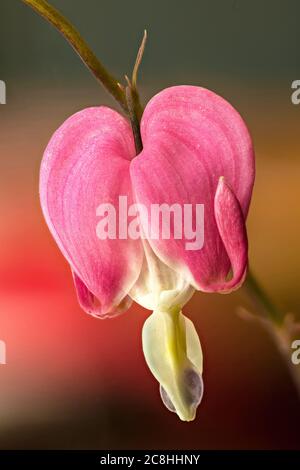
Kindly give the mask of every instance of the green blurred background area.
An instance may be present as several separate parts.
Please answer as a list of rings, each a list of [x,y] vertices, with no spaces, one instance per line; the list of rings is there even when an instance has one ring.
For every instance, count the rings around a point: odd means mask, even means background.
[[[149,45],[143,67],[145,80],[160,79],[202,80],[203,75],[218,74],[245,80],[250,78],[263,79],[288,80],[299,73],[298,51],[300,6],[298,0],[251,0],[214,0],[158,1],[133,0],[112,2],[105,0],[53,0],[52,4],[61,10],[77,27],[109,69],[120,75],[129,72],[134,59],[138,41],[145,27],[149,33]],[[1,71],[10,78],[21,73],[23,78],[46,78],[51,80],[74,79],[86,80],[86,74],[74,54],[70,53],[69,46],[19,0],[1,0]]]
[[[144,363],[141,346],[141,328],[149,312],[135,305],[123,316],[102,322],[86,315],[78,307],[69,268],[49,234],[40,210],[38,194],[38,172],[43,151],[52,133],[68,116],[82,108],[103,103],[118,108],[115,102],[106,94],[58,32],[19,0],[0,0],[0,77],[7,85],[7,105],[0,105],[0,337],[7,344],[7,364],[0,367],[0,448],[92,448],[105,449],[128,448],[190,449],[209,448],[300,448],[299,430],[300,416],[299,400],[285,363],[268,333],[255,323],[242,320],[237,314],[237,307],[246,304],[242,290],[229,296],[196,293],[184,310],[195,324],[203,345],[205,394],[195,422],[186,424],[167,411],[160,402],[157,384]],[[119,1],[89,0],[52,0],[53,4],[73,22],[108,69],[120,79],[131,71],[144,28],[148,30],[148,40],[139,78],[141,95],[145,104],[154,93],[174,84],[192,84],[206,87],[223,96],[239,110],[250,128],[256,149],[257,176],[248,222],[251,266],[282,311],[293,312],[299,320],[300,304],[299,289],[300,107],[291,103],[291,83],[300,78],[299,43],[300,2],[296,0],[184,0]]]

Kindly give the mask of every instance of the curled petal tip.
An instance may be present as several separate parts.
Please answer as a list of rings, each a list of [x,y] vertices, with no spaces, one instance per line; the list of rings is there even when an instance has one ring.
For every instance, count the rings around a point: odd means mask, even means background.
[[[214,205],[214,210],[216,222],[221,239],[231,264],[232,272],[232,277],[229,281],[220,282],[216,287],[218,291],[226,293],[236,289],[242,284],[246,276],[248,261],[248,245],[244,214],[237,198],[230,186],[226,182],[224,176],[220,176],[215,196]]]

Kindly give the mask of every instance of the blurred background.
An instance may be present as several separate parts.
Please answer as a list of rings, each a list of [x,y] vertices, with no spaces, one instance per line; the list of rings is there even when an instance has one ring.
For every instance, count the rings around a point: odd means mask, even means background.
[[[19,0],[0,0],[0,77],[7,85],[7,104],[0,107],[0,337],[7,344],[7,365],[0,365],[0,448],[156,449],[278,449],[299,448],[300,402],[286,366],[270,336],[258,325],[241,319],[236,312],[239,305],[246,305],[242,291],[226,296],[196,293],[184,310],[196,325],[204,350],[205,395],[194,423],[182,423],[164,408],[159,397],[158,385],[144,363],[141,345],[141,328],[149,312],[135,305],[124,315],[111,320],[100,321],[86,315],[78,307],[69,268],[50,236],[40,210],[38,192],[38,172],[43,150],[55,129],[71,114],[85,107],[104,103],[115,107],[115,103],[99,86],[64,39],[48,24]],[[176,84],[192,84],[207,87],[222,95],[238,109],[248,124],[254,140],[257,159],[257,178],[248,222],[251,266],[273,299],[283,311],[294,312],[299,320],[300,304],[299,290],[300,168],[300,107],[291,103],[291,82],[300,78],[299,45],[299,26],[300,4],[297,0],[209,0],[161,1],[52,0],[52,4],[59,8],[77,27],[109,70],[119,77],[130,74],[143,30],[147,27],[149,38],[140,74],[140,88],[145,104],[152,95],[165,87]]]

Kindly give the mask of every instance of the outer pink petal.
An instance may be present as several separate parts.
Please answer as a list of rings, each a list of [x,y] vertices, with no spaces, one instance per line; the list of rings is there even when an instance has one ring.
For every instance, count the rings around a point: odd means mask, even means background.
[[[129,170],[130,161],[135,153],[131,129],[126,120],[116,112],[106,107],[96,107],[83,110],[70,117],[55,133],[50,141],[43,157],[40,174],[40,196],[43,212],[50,230],[62,252],[72,267],[79,300],[83,308],[89,313],[102,316],[115,314],[128,306],[127,294],[138,277],[142,261],[142,249],[139,241],[113,239],[100,240],[97,236],[96,229],[99,219],[95,211],[101,203],[111,203],[118,207],[118,195],[127,195],[129,204],[133,203]]]
[[[227,249],[230,244],[227,238],[222,240],[215,217],[214,202],[219,179],[222,175],[235,195],[245,219],[248,210],[254,179],[254,155],[250,136],[242,119],[235,109],[221,97],[206,89],[189,86],[180,86],[167,89],[158,94],[148,103],[142,119],[141,128],[144,150],[131,164],[131,175],[137,200],[149,209],[151,204],[173,203],[188,204],[204,204],[204,247],[199,250],[186,250],[186,239],[178,240],[150,240],[151,246],[161,259],[175,269],[184,272],[186,276],[196,288],[209,291],[223,289],[225,280],[230,270],[233,253],[228,253]],[[225,209],[222,216],[227,217]]]

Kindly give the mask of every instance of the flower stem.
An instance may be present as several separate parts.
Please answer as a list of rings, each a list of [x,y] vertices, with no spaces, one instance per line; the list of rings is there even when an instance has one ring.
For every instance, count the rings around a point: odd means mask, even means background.
[[[143,108],[140,101],[137,85],[137,81],[138,75],[139,70],[144,53],[147,39],[147,32],[145,29],[141,44],[138,51],[135,64],[133,69],[131,81],[132,96],[134,107],[135,114],[138,121],[139,122],[140,122],[143,112]]]
[[[127,101],[128,113],[131,124],[133,134],[134,138],[136,154],[137,155],[142,151],[143,147],[141,135],[140,130],[140,125],[135,105],[136,101],[135,101],[132,88],[129,84],[126,88],[126,97]]]
[[[253,275],[250,270],[244,283],[243,288],[253,306],[254,312],[253,314],[244,309],[240,309],[240,312],[245,319],[254,320],[261,324],[270,335],[275,343],[287,366],[288,371],[297,391],[300,399],[300,367],[292,363],[291,356],[292,351],[291,346],[293,341],[300,333],[300,324],[294,318],[292,314],[286,314],[277,309]]]
[[[243,285],[243,289],[249,298],[253,305],[256,311],[258,312],[265,318],[276,324],[278,326],[282,325],[284,320],[284,316],[277,308],[272,302],[251,271],[249,270],[247,277]]]
[[[143,147],[140,129],[140,122],[143,112],[143,108],[141,104],[137,87],[137,80],[139,68],[141,63],[145,48],[147,37],[147,33],[145,29],[141,44],[138,51],[133,71],[131,80],[125,75],[127,86],[125,90],[126,97],[127,103],[128,113],[130,120],[134,138],[136,153],[137,155],[142,151]]]
[[[121,106],[126,113],[128,112],[124,86],[118,82],[118,80],[111,75],[101,63],[77,30],[63,15],[45,0],[21,0],[49,22],[57,29],[70,44],[77,53],[83,62],[97,79],[104,87],[116,100]]]

